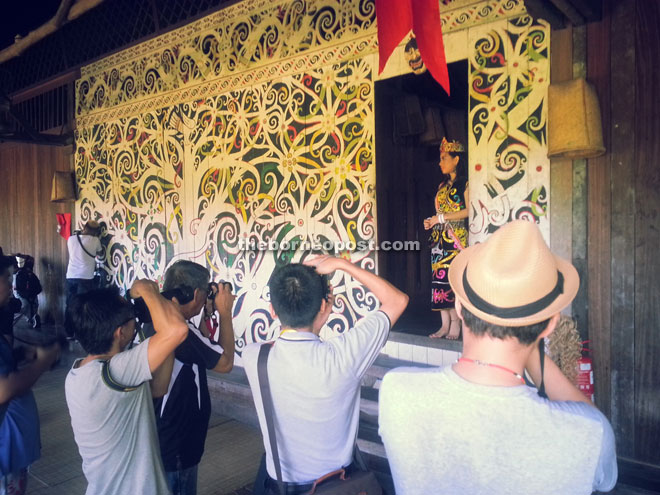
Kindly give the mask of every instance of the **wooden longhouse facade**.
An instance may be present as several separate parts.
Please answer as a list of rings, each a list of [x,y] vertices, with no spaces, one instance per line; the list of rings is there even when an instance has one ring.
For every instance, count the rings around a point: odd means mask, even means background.
[[[135,7],[133,2],[108,0],[0,67],[3,90],[12,102],[9,112],[22,117],[0,145],[0,196],[5,204],[0,223],[0,243],[6,252],[32,252],[45,289],[42,299],[42,320],[62,322],[66,245],[55,231],[55,213],[72,212],[76,226],[90,218],[106,222],[107,277],[124,289],[140,276],[160,280],[168,264],[178,259],[190,259],[208,266],[216,278],[231,280],[238,291],[235,325],[238,350],[250,342],[271,338],[275,330],[268,312],[267,281],[275,265],[300,258],[302,251],[246,251],[245,244],[271,240],[291,245],[413,239],[425,243],[418,226],[426,206],[421,171],[436,159],[427,153],[406,149],[406,138],[397,140],[395,127],[404,125],[385,89],[406,91],[396,78],[413,78],[401,44],[380,76],[373,0],[310,0],[219,2],[143,2],[153,8]],[[591,341],[597,406],[613,421],[623,478],[640,470],[647,479],[660,480],[660,374],[656,371],[660,345],[660,266],[654,254],[660,241],[660,104],[653,91],[658,76],[660,6],[643,0],[603,0],[593,19],[558,17],[550,2],[514,0],[455,0],[440,3],[447,59],[459,73],[454,98],[464,98],[463,117],[452,122],[469,146],[470,243],[481,242],[506,221],[521,217],[537,223],[554,252],[573,261],[582,278],[581,290],[570,311],[583,337]],[[547,158],[547,85],[583,76],[594,85],[599,98],[606,154],[592,159],[569,160]],[[424,262],[423,255],[338,250],[339,254],[386,276],[415,299],[423,297]],[[376,303],[349,278],[333,278],[342,312],[331,319],[327,333],[341,333]],[[79,196],[75,204],[50,204],[50,183],[55,170],[75,172]],[[406,352],[434,365],[421,337]],[[52,40],[71,51],[68,62],[56,62]],[[110,20],[127,28],[122,33],[99,29]],[[52,59],[49,66],[40,66],[38,57]],[[446,351],[460,352],[460,346],[446,344]]]

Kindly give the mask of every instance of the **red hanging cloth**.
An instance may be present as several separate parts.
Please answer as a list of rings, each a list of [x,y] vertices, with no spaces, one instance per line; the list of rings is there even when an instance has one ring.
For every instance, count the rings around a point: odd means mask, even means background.
[[[450,84],[442,34],[440,13],[438,0],[376,0],[376,12],[378,28],[379,56],[379,74],[382,72],[389,58],[398,44],[412,28],[415,35],[422,60],[435,80],[441,85],[448,95],[450,94]]]

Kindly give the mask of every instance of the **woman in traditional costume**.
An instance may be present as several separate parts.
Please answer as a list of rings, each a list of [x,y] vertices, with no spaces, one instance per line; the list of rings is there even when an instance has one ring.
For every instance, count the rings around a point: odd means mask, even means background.
[[[440,329],[428,336],[432,338],[458,339],[461,331],[460,321],[455,309],[455,297],[448,281],[448,270],[451,262],[460,250],[467,246],[468,193],[467,166],[467,157],[463,145],[456,141],[448,142],[444,137],[440,147],[440,160],[439,165],[444,175],[435,197],[436,214],[423,220],[425,230],[433,229],[430,237],[432,276],[432,310],[440,312],[442,323]]]

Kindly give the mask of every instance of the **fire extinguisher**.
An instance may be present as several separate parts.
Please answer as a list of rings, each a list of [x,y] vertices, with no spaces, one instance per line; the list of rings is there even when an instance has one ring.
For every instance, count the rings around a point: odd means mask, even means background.
[[[577,386],[582,393],[593,402],[594,400],[594,385],[592,359],[588,354],[592,351],[584,346],[591,341],[587,340],[582,342],[582,350],[581,348],[582,355],[578,362]]]

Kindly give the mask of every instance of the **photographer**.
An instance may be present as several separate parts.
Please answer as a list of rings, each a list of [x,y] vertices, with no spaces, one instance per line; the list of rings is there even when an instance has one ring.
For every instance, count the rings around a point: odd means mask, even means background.
[[[561,372],[549,358],[541,359],[544,340],[556,327],[562,309],[571,303],[579,287],[578,271],[568,262],[552,254],[535,223],[519,220],[503,226],[485,242],[465,249],[453,260],[449,272],[449,281],[456,295],[456,311],[463,321],[464,337],[463,354],[455,364],[433,369],[399,368],[386,374],[381,387],[379,405],[380,433],[386,449],[397,495],[473,493],[504,494],[522,493],[567,495],[611,490],[616,483],[617,469],[613,431],[607,419]],[[539,389],[527,386],[522,376],[526,370]]]
[[[82,232],[76,232],[68,238],[67,245],[69,260],[66,275],[67,298],[66,302],[67,306],[74,295],[86,292],[94,288],[94,277],[96,266],[96,257],[103,252],[99,238],[101,231],[101,225],[93,219],[86,223]]]
[[[59,345],[54,345],[47,348],[36,347],[36,359],[19,370],[11,346],[5,338],[0,337],[0,491],[20,495],[26,492],[28,466],[40,457],[40,437],[38,411],[34,396],[30,389],[44,372],[51,368],[59,354]],[[2,255],[0,250],[0,309],[4,309],[10,300],[12,292],[11,275],[14,258]]]
[[[169,381],[166,395],[154,403],[162,458],[170,488],[174,495],[196,493],[197,481],[197,469],[203,453],[211,412],[210,395],[208,391],[206,369],[228,374],[233,367],[235,343],[232,322],[232,309],[234,298],[229,284],[209,284],[210,274],[206,268],[193,262],[180,260],[169,267],[165,274],[163,290],[168,293],[178,290],[182,298],[181,310],[185,319],[189,321],[186,340],[176,349],[173,370]],[[220,331],[219,344],[212,341],[189,320],[199,315],[208,298],[212,299],[220,320]],[[145,325],[144,334],[149,335],[149,327]]]
[[[268,358],[267,367],[274,413],[274,425],[286,494],[307,493],[315,480],[334,470],[345,467],[351,469],[358,425],[361,379],[386,342],[390,329],[407,307],[408,297],[385,280],[341,258],[322,256],[308,261],[304,264],[289,264],[276,269],[270,280],[271,315],[281,321],[281,331]],[[336,270],[342,270],[364,285],[380,303],[380,309],[361,319],[354,327],[336,338],[323,341],[318,336],[331,313],[334,300],[324,276]],[[266,452],[266,462],[262,464],[254,488],[255,495],[278,493],[277,479],[260,390],[257,361],[261,346],[270,344],[250,344],[243,352],[243,361],[258,415]]]
[[[17,255],[16,258],[18,262],[18,270],[15,275],[15,291],[19,298],[21,303],[21,310],[18,318],[25,317],[27,321],[32,328],[40,328],[40,318],[38,312],[39,305],[37,296],[42,292],[42,287],[39,279],[34,272],[34,257],[27,255]]]
[[[67,309],[67,322],[72,327],[74,335],[88,354],[74,363],[66,378],[65,393],[75,439],[83,462],[82,468],[88,482],[87,495],[123,494],[160,495],[169,491],[158,449],[152,397],[162,396],[166,391],[173,364],[173,351],[186,337],[188,329],[176,299],[168,301],[159,294],[157,283],[139,279],[130,290],[131,296],[143,298],[152,317],[155,334],[140,344],[131,348],[135,335],[135,323],[133,306],[113,289],[98,289],[73,297]]]

